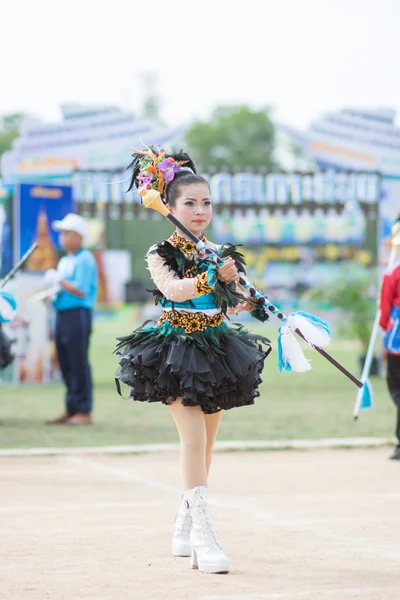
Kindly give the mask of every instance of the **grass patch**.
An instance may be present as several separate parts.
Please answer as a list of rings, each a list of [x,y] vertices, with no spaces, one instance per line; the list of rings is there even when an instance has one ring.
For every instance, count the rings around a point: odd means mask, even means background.
[[[113,381],[117,360],[112,354],[115,338],[134,328],[138,315],[131,310],[122,312],[114,319],[96,321],[91,350],[91,357],[95,386],[94,417],[96,425],[89,427],[49,427],[44,425],[44,420],[62,413],[64,390],[63,385],[19,386],[1,386],[0,416],[4,423],[0,430],[0,444],[1,448],[66,447],[178,442],[176,430],[166,407],[156,404],[149,405],[122,399],[118,396]],[[385,380],[377,377],[372,380],[374,391],[374,408],[362,414],[356,423],[351,416],[358,388],[317,353],[308,348],[306,355],[312,359],[313,370],[304,374],[278,374],[276,351],[267,359],[260,396],[255,406],[232,410],[223,414],[218,440],[276,440],[363,437],[391,437],[394,431],[395,411],[387,392]],[[356,349],[347,344],[332,346],[331,353],[355,374],[359,374]],[[275,342],[277,330],[252,323],[251,328],[261,330]]]

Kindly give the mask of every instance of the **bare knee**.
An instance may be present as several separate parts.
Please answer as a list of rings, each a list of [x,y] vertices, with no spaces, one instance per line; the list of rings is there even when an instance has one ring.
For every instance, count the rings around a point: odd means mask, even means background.
[[[206,452],[207,444],[207,440],[206,435],[202,432],[197,432],[193,435],[187,436],[181,436],[181,444],[184,445],[187,450],[193,453],[197,452],[202,453]]]

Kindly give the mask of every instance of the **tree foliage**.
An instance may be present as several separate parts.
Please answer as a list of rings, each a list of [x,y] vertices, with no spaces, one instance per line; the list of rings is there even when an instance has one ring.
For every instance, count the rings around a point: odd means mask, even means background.
[[[264,167],[271,170],[278,166],[274,156],[275,142],[275,128],[270,116],[270,110],[266,108],[261,110],[254,110],[246,106],[221,106],[214,111],[209,121],[195,121],[186,135],[186,141],[188,149],[198,165],[204,169],[214,168],[219,169],[226,167],[231,168]]]
[[[372,271],[363,274],[354,275],[351,270],[348,274],[344,275],[342,279],[321,287],[315,288],[307,294],[307,300],[311,300],[319,303],[324,302],[328,303],[329,308],[337,309],[340,315],[340,332],[348,337],[354,337],[358,340],[364,353],[367,351],[373,323],[376,311],[376,290],[374,286],[376,279],[376,274]]]
[[[19,129],[25,117],[24,113],[11,113],[0,117],[0,155],[11,148],[13,140],[19,135]]]

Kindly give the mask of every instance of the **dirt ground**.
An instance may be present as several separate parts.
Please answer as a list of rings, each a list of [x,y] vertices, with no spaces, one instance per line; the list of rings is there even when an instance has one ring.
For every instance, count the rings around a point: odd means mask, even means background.
[[[221,545],[231,560],[232,567],[230,575],[210,575],[190,570],[189,559],[172,557],[169,552],[173,519],[180,496],[179,460],[177,453],[121,456],[8,457],[0,459],[0,599],[5,600],[161,600],[342,600],[358,598],[365,600],[400,600],[400,464],[387,459],[390,449],[332,451],[217,453],[210,482],[215,502],[211,510]]]

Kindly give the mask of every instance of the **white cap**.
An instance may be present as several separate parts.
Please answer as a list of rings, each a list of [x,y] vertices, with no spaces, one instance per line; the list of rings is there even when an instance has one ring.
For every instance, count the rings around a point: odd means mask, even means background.
[[[83,238],[87,235],[87,225],[84,219],[79,215],[73,213],[69,213],[60,221],[54,221],[52,225],[53,229],[57,231],[70,231],[74,232],[78,234]]]

